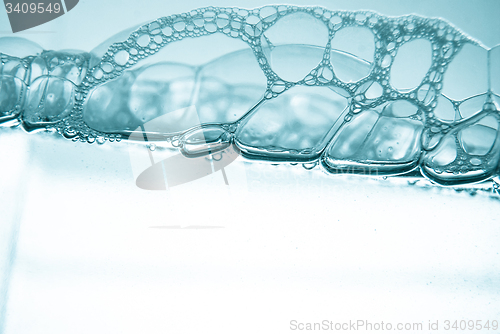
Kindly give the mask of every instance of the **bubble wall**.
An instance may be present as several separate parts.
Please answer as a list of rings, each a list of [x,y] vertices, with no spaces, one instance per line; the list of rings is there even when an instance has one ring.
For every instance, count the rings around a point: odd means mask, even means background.
[[[100,144],[132,138],[141,126],[159,117],[163,122],[143,130],[151,141],[164,142],[176,147],[187,157],[217,151],[234,144],[245,158],[266,161],[300,163],[315,167],[319,163],[327,172],[378,175],[420,174],[441,185],[469,184],[490,179],[498,174],[500,153],[499,126],[500,81],[496,78],[500,64],[500,48],[488,49],[444,20],[417,16],[386,17],[370,11],[333,11],[320,7],[302,7],[278,5],[251,9],[208,7],[157,19],[129,32],[118,34],[92,51],[47,51],[27,39],[0,38],[0,121],[6,126],[20,125],[30,133],[46,128],[74,141]],[[239,43],[240,49],[204,63],[196,65],[168,59],[176,46],[214,37],[213,43]],[[196,140],[202,134],[206,141]],[[204,53],[201,43],[198,53]]]

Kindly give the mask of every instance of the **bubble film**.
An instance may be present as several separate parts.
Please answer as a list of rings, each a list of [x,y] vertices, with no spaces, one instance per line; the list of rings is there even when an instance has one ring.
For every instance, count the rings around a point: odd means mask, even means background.
[[[172,142],[185,155],[195,157],[234,145],[245,158],[277,162],[303,163],[306,168],[320,164],[329,174],[348,173],[371,175],[422,175],[441,185],[470,184],[498,177],[500,156],[499,119],[500,86],[498,76],[500,65],[500,47],[488,49],[444,20],[417,16],[387,17],[368,11],[332,11],[324,8],[275,5],[252,9],[208,7],[162,18],[114,36],[91,52],[69,51],[47,51],[24,39],[0,38],[0,122],[5,126],[20,125],[29,132],[42,129],[54,129],[66,138],[89,143],[131,139],[139,131],[144,132],[150,141]],[[144,124],[160,117],[162,121],[145,128]],[[231,50],[223,55],[217,53],[218,48]]]

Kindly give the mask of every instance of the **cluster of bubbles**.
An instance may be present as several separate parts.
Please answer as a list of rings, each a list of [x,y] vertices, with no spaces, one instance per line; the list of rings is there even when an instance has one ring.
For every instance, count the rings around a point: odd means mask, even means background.
[[[498,92],[492,91],[490,83],[483,93],[454,99],[444,94],[447,71],[465,46],[482,48],[480,44],[442,19],[432,19],[411,15],[393,18],[367,11],[331,11],[321,7],[302,7],[283,5],[275,5],[252,9],[208,7],[157,19],[134,30],[125,40],[115,41],[101,54],[81,52],[59,52],[42,50],[26,41],[16,40],[19,50],[32,49],[31,55],[18,54],[4,41],[0,41],[0,124],[20,124],[27,130],[54,129],[69,139],[90,143],[120,140],[129,137],[135,127],[107,128],[88,121],[98,113],[106,114],[106,110],[95,110],[97,95],[102,93],[103,87],[111,87],[116,91],[128,80],[145,69],[138,66],[145,60],[161,52],[166,46],[183,40],[218,34],[245,42],[265,80],[257,99],[234,120],[224,122],[208,121],[195,128],[156,131],[157,138],[168,141],[182,149],[197,130],[204,129],[217,141],[237,145],[245,156],[254,159],[301,163],[307,168],[314,168],[319,162],[330,173],[342,172],[384,175],[395,175],[420,171],[423,175],[440,184],[449,185],[472,183],[496,177],[499,166],[500,142],[498,138]],[[284,145],[270,139],[267,143],[258,137],[257,127],[265,128],[269,121],[263,116],[280,107],[290,108],[294,96],[312,96],[307,89],[315,89],[318,98],[331,98],[337,107],[319,107],[331,123],[324,123],[325,130],[305,143]],[[356,53],[358,49],[339,50],[335,44],[341,35],[353,28],[371,35],[373,47],[368,56]],[[429,49],[429,62],[416,80],[408,79],[412,66],[400,57],[410,45]],[[302,27],[305,23],[317,26],[321,33],[309,35],[312,46],[306,46],[300,36],[283,37],[291,27]],[[279,59],[293,66],[293,49],[302,57],[312,54],[313,64],[305,73],[292,68],[284,69]],[[353,67],[351,74],[343,75],[342,62]],[[153,118],[147,116],[139,121],[146,123]],[[489,62],[492,50],[486,50]]]

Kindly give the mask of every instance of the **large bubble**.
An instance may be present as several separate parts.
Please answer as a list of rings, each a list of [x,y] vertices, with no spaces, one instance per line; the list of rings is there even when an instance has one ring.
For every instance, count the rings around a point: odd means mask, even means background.
[[[93,143],[97,139],[136,138],[138,129],[160,141],[173,141],[186,156],[208,155],[211,149],[197,143],[201,134],[222,149],[233,144],[242,155],[252,159],[286,162],[319,163],[329,172],[393,175],[420,172],[434,182],[445,185],[467,184],[486,180],[498,175],[500,151],[498,104],[500,100],[498,78],[499,48],[487,49],[445,21],[417,16],[387,17],[368,11],[332,11],[324,8],[272,5],[254,9],[208,7],[181,14],[161,18],[113,36],[89,53],[77,51],[47,51],[23,39],[0,39],[0,123],[9,124],[15,119],[27,130],[54,129],[72,140]],[[155,119],[162,119],[149,126],[143,125]]]

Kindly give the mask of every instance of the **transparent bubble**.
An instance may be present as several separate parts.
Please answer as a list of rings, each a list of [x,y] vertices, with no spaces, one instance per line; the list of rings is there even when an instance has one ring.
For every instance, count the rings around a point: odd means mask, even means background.
[[[387,17],[368,11],[337,11],[319,7],[271,5],[253,9],[208,7],[182,14],[164,17],[115,35],[89,53],[74,51],[47,51],[21,38],[0,40],[0,123],[18,120],[26,130],[51,127],[69,140],[100,144],[128,139],[141,128],[157,142],[164,141],[177,148],[187,157],[212,156],[213,161],[224,160],[224,153],[230,147],[237,147],[243,156],[254,159],[303,164],[307,170],[319,165],[331,173],[343,172],[372,175],[394,175],[419,172],[437,183],[449,185],[479,182],[497,175],[500,156],[498,74],[499,48],[487,49],[445,21],[417,16]],[[154,152],[157,144],[149,143],[148,148]]]

